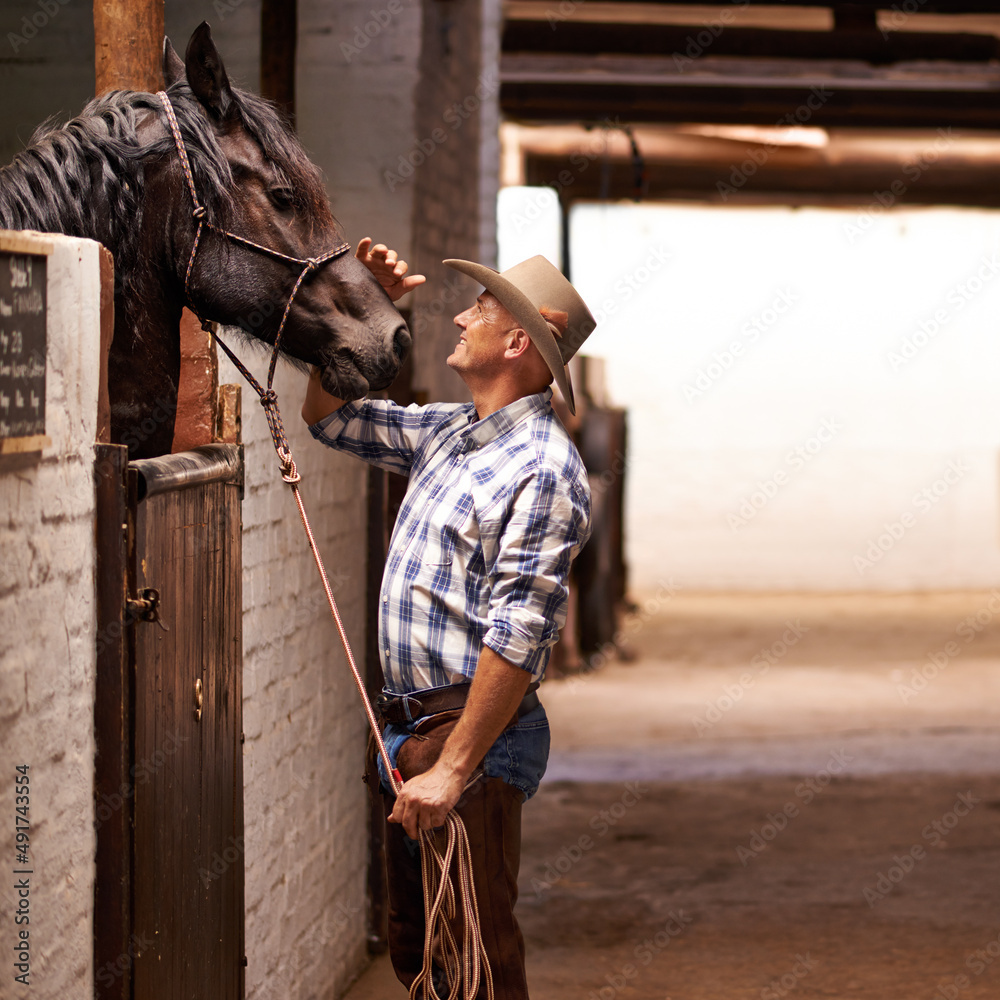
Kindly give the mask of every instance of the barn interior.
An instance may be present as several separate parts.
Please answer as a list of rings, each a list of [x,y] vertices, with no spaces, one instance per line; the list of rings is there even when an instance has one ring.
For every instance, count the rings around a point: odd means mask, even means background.
[[[992,883],[997,861],[1000,556],[997,488],[1000,410],[996,389],[1000,253],[1000,3],[910,0],[894,3],[674,3],[662,0],[401,0],[392,2],[144,1],[115,23],[112,4],[20,3],[3,11],[1,62],[0,153],[6,163],[48,114],[66,116],[131,69],[109,53],[138,27],[182,41],[207,17],[232,77],[282,104],[326,178],[335,211],[353,237],[384,239],[430,279],[406,312],[416,340],[411,364],[389,394],[402,402],[462,398],[463,387],[439,364],[453,312],[472,289],[453,284],[439,259],[460,255],[504,266],[543,251],[575,281],[600,323],[573,375],[584,403],[573,429],[590,471],[598,530],[576,573],[573,613],[542,692],[554,733],[549,774],[525,814],[520,910],[534,995],[609,1000],[733,1000],[795,996],[845,1000],[992,999],[1000,983],[1000,910]],[[319,623],[290,509],[277,489],[263,416],[245,404],[241,420],[247,467],[243,515],[243,811],[235,859],[222,867],[246,889],[237,948],[246,971],[238,996],[371,999],[402,994],[384,954],[378,844],[355,773],[365,737],[330,627]],[[51,939],[42,945],[60,995],[129,998],[148,980],[151,954],[133,895],[106,893],[123,861],[137,886],[143,879],[137,845],[107,853],[107,825],[96,824],[97,873],[79,858],[70,874],[85,888],[60,919],[75,962]],[[371,603],[400,482],[335,461],[314,479],[324,533],[349,628],[376,670]],[[174,451],[202,444],[239,374],[190,329],[188,409]],[[94,660],[93,687],[65,692],[70,705],[102,701],[102,662]],[[308,470],[330,461],[301,434],[290,437]],[[59,779],[59,739],[28,741]],[[295,413],[302,375],[287,369],[277,387]],[[27,695],[7,739],[37,725]],[[4,681],[20,685],[21,663],[5,652]]]

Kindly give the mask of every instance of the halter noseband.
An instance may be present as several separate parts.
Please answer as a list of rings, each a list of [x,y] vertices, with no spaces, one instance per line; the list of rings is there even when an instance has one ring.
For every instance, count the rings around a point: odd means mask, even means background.
[[[317,257],[299,258],[288,255],[216,226],[207,220],[205,207],[199,201],[186,148],[174,110],[166,92],[161,91],[156,94],[162,104],[191,197],[193,208],[192,215],[197,225],[184,279],[184,295],[189,307],[199,319],[203,328],[212,335],[257,393],[265,410],[278,455],[284,464],[286,459],[295,475],[272,384],[282,336],[294,299],[301,285],[312,272],[350,250],[352,244],[345,242]],[[271,257],[295,265],[301,265],[302,269],[291,291],[278,328],[268,371],[267,388],[262,388],[259,383],[222,340],[210,323],[203,317],[194,304],[190,292],[190,281],[204,226],[209,228],[230,240]]]

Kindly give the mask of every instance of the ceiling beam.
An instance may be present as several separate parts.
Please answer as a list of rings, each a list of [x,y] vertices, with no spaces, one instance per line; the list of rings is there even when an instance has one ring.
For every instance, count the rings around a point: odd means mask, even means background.
[[[849,4],[841,4],[827,0],[796,0],[792,3],[785,3],[778,0],[746,0],[748,6],[778,9],[792,7],[832,9],[838,7],[869,8],[875,10],[891,11],[894,5],[906,13],[907,9],[906,0],[857,0]],[[1000,13],[1000,0],[920,0],[915,13],[951,15],[956,14],[991,14]],[[723,8],[733,5],[714,0],[601,0],[606,5],[622,7],[652,5],[664,7],[706,7]],[[548,11],[558,10],[560,0],[519,0],[519,8],[528,5],[537,6],[540,20],[545,20]],[[578,8],[585,0],[563,0],[568,8]]]
[[[792,56],[805,59],[853,59],[881,65],[916,60],[934,60],[984,62],[1000,58],[1000,39],[996,35],[897,31],[858,29],[838,29],[831,31],[796,31],[737,27],[719,22],[714,28],[710,25],[623,24],[565,21],[553,31],[540,31],[537,20],[507,20],[502,34],[503,53],[605,54],[620,53],[639,55],[677,55],[681,59],[694,59],[709,51],[714,56],[773,58]]]
[[[704,122],[763,125],[792,124],[832,127],[1000,129],[1000,69],[959,63],[879,68],[861,62],[833,61],[739,59],[705,56],[687,68],[668,56],[611,57],[508,54],[501,58],[501,109],[513,120],[599,122],[616,116],[623,122]]]
[[[1000,207],[1000,189],[995,182],[999,162],[954,156],[932,167],[919,160],[905,173],[899,162],[857,160],[834,163],[811,157],[799,162],[774,157],[749,176],[739,175],[739,164],[705,161],[653,162],[645,165],[643,200],[699,200],[731,205],[770,203],[798,203],[855,205],[872,216],[882,214],[888,206],[948,204],[992,208]],[[599,164],[578,153],[568,156],[528,154],[525,158],[525,184],[554,187],[564,202],[631,199],[636,188],[633,163],[622,158]],[[738,174],[736,187],[733,182],[734,170]]]

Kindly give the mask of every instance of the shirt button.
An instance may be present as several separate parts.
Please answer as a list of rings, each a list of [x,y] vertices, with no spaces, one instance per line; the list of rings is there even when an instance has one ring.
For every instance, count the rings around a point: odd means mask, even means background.
[[[382,599],[383,603],[387,603],[388,599],[387,595],[383,595]]]
[[[389,648],[386,648],[385,651],[385,655],[388,657],[390,654],[390,652]]]

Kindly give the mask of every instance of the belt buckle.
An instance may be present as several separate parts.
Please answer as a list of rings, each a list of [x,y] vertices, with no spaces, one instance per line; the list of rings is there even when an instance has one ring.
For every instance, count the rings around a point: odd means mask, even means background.
[[[399,724],[416,720],[420,715],[422,708],[422,703],[417,699],[409,695],[391,696],[382,691],[376,699],[376,705],[380,713],[387,721]]]

